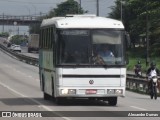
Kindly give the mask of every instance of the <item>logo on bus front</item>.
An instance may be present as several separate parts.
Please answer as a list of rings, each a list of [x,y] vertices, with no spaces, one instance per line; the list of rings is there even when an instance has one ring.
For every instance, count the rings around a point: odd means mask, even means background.
[[[94,80],[90,80],[89,83],[92,84],[94,83]]]

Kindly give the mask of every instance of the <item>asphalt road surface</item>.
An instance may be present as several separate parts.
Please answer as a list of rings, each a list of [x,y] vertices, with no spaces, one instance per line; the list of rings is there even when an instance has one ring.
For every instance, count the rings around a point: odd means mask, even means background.
[[[28,47],[21,47],[21,51],[22,50],[20,54],[21,54],[31,57],[35,58],[39,58],[39,54],[35,51],[31,52],[33,53],[28,53]]]
[[[160,117],[117,117],[115,116],[120,116],[122,110],[123,111],[128,111],[128,113],[130,113],[129,111],[136,111],[140,113],[144,111],[146,112],[149,111],[160,111],[160,97],[156,100],[151,100],[149,96],[147,95],[142,95],[135,93],[126,91],[126,97],[123,98],[119,97],[117,106],[110,106],[106,103],[101,101],[90,101],[86,99],[69,100],[68,99],[64,105],[57,105],[53,100],[49,100],[47,101],[43,99],[43,94],[40,89],[40,84],[39,80],[38,67],[26,64],[15,59],[11,57],[0,51],[0,111],[90,111],[90,112],[87,113],[92,115],[89,117],[83,117],[84,112],[79,112],[79,114],[83,114],[79,117],[73,117],[71,116],[63,117],[63,115],[59,114],[58,113],[59,117],[55,117],[29,118],[10,118],[11,120],[24,119],[28,120],[32,119],[37,120],[72,120],[123,120],[156,120],[160,119]],[[93,117],[94,115],[91,111],[105,111],[105,112],[113,114],[113,116],[111,117],[102,117],[104,116],[97,117]],[[9,118],[2,118],[1,116],[0,120],[4,120]],[[113,112],[115,111],[120,111],[118,112]]]

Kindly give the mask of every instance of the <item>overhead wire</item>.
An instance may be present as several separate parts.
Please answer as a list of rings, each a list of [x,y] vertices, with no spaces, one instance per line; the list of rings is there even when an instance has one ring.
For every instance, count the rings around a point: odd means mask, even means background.
[[[57,2],[29,2],[23,1],[11,0],[0,0],[0,1],[7,2],[11,2],[18,3],[23,4],[21,3],[34,4],[57,4]]]

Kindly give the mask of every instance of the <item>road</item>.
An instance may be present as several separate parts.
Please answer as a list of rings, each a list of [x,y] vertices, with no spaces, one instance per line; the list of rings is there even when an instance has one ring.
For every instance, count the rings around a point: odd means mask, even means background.
[[[43,95],[40,89],[39,77],[38,72],[38,67],[32,66],[16,60],[7,55],[0,51],[0,106],[0,111],[11,111],[9,110],[16,111],[141,111],[159,111],[160,109],[160,97],[156,100],[152,100],[146,95],[142,95],[135,93],[134,93],[127,91],[126,93],[126,97],[124,98],[119,97],[117,106],[113,107],[114,106],[108,106],[108,104],[101,101],[90,101],[85,99],[71,100],[66,101],[66,105],[58,105],[51,100],[47,101],[43,99]],[[49,117],[43,118],[34,118],[36,120],[42,119],[43,120],[77,120],[82,120],[80,119],[87,120],[121,120],[156,120],[160,118],[158,117],[126,117],[94,117],[89,117],[57,117],[53,118]],[[28,120],[33,119],[33,118],[23,118]],[[114,113],[114,116],[115,116],[119,113]],[[17,118],[13,118],[12,120],[17,120]],[[1,117],[0,120],[2,119]]]
[[[28,47],[25,47],[21,46],[21,53],[17,52],[20,54],[31,57],[35,58],[39,58],[39,54],[35,52],[29,53],[28,52]],[[1,37],[0,40],[0,44],[1,44],[6,47],[7,47],[7,44],[5,44],[3,39]],[[8,47],[8,49],[9,49],[9,48]]]
[[[35,58],[39,58],[39,54],[35,52],[29,53],[28,52],[28,48],[26,47],[22,47],[21,45],[21,48],[22,50],[20,54],[24,54],[23,55]]]

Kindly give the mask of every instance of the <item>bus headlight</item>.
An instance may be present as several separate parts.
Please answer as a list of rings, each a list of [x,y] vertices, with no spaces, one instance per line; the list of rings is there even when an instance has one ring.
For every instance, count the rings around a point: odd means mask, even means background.
[[[76,94],[76,89],[69,89],[68,92],[68,94]]]
[[[107,92],[107,94],[118,94],[116,95],[121,94],[123,93],[123,90],[121,89],[108,89]]]
[[[107,94],[114,94],[115,92],[115,90],[113,89],[108,89],[107,92]]]
[[[116,89],[115,92],[115,94],[122,94],[123,92],[123,90],[121,89]]]
[[[76,94],[76,89],[61,89],[61,94]]]
[[[68,94],[68,89],[61,89],[61,94]]]

